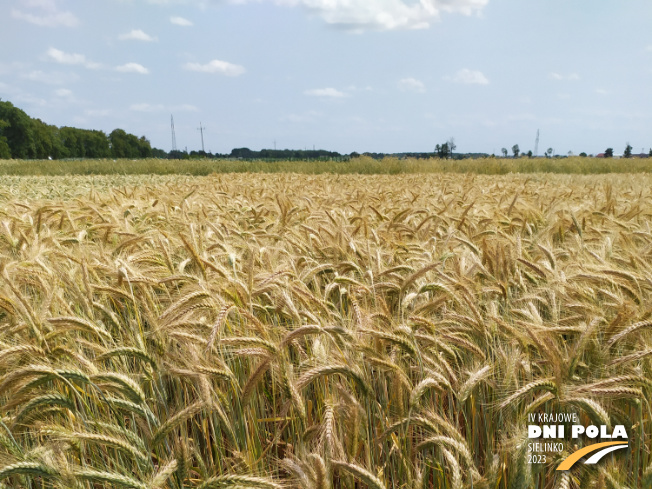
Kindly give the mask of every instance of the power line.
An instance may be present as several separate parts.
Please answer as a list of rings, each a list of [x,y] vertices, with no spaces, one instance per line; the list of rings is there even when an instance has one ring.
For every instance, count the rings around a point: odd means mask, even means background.
[[[176,139],[174,122],[173,115],[171,115],[171,127],[172,147],[172,151],[176,151],[177,150]]]
[[[203,152],[205,153],[204,147],[204,143],[203,132],[206,128],[203,126],[202,125],[201,121],[200,123],[200,127],[197,129],[199,130],[201,135],[202,151]]]

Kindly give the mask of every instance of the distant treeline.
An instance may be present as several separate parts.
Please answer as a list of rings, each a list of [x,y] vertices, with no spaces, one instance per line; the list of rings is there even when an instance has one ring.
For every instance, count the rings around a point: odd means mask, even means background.
[[[175,150],[166,154],[169,159],[197,159],[201,158],[216,159],[234,159],[252,161],[256,160],[271,161],[297,161],[320,160],[337,161],[348,160],[351,156],[325,150],[295,150],[285,149],[281,150],[263,149],[258,151],[247,148],[235,148],[229,153],[224,154],[199,151],[192,151],[190,152]]]
[[[471,153],[465,154],[453,153],[443,156],[436,152],[430,152],[381,153],[367,152],[363,153],[353,152],[349,154],[342,154],[338,152],[323,150],[294,150],[286,149],[280,150],[264,149],[257,151],[246,148],[235,148],[228,154],[211,153],[199,151],[192,151],[188,153],[184,151],[172,151],[168,154],[168,158],[179,159],[213,158],[226,159],[234,159],[250,161],[309,161],[313,160],[328,161],[347,161],[353,158],[358,158],[362,156],[369,157],[375,160],[382,160],[386,158],[415,159],[429,159],[433,158],[448,159],[483,158],[490,155],[482,153]]]
[[[120,129],[116,129],[108,135],[102,131],[81,129],[70,127],[59,127],[47,124],[38,119],[34,119],[8,101],[0,101],[0,158],[28,159],[97,158],[145,158],[167,153],[161,151],[153,150],[148,140],[144,137],[139,138]]]
[[[412,152],[388,154],[384,153],[356,153],[346,154],[320,149],[307,150],[273,149],[252,150],[248,148],[235,148],[229,153],[223,154],[200,151],[186,151],[174,150],[169,152],[151,147],[150,143],[144,136],[138,137],[121,129],[115,129],[109,134],[99,130],[90,130],[50,125],[31,117],[10,102],[0,100],[0,159],[82,159],[123,158],[130,159],[151,158],[176,159],[232,159],[250,161],[329,161],[340,162],[364,156],[379,160],[387,157],[421,159],[437,158],[444,159],[456,159],[486,157],[486,154],[454,154],[449,148],[448,143],[437,147],[435,152],[416,153]]]
[[[246,160],[256,159],[265,159],[290,160],[323,159],[340,158],[344,156],[337,152],[322,150],[293,150],[285,149],[281,150],[263,149],[260,151],[255,151],[248,148],[234,148],[229,155],[231,158],[248,159]]]

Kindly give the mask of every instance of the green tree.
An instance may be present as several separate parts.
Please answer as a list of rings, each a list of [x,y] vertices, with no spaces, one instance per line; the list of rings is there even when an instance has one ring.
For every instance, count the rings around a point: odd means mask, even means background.
[[[138,147],[139,156],[142,158],[148,158],[152,156],[152,150],[150,142],[143,136],[139,138],[137,143]]]
[[[143,158],[152,156],[151,144],[144,136],[139,138],[120,129],[116,129],[108,137],[103,131],[79,129],[70,127],[59,128],[53,125],[49,125],[38,119],[32,118],[9,102],[0,101],[0,158],[59,158],[63,157],[86,158],[105,158],[110,156],[122,158]]]
[[[15,107],[9,102],[0,102],[0,120],[3,120],[9,124],[3,130],[3,136],[5,137],[13,158],[36,158],[36,148],[32,121],[25,112]]]
[[[624,150],[623,156],[626,158],[630,158],[632,155],[632,147],[628,142],[626,145],[625,152]]]
[[[59,136],[64,149],[64,153],[65,157],[83,157],[83,147],[82,142],[79,137],[79,130],[71,127],[62,127],[59,132]]]
[[[38,119],[32,119],[35,150],[35,157],[41,159],[52,157],[56,159],[62,157],[65,153],[65,147],[62,142],[60,137],[59,130],[55,125],[48,125]]]
[[[151,147],[148,141],[144,137],[140,139],[132,134],[128,134],[122,129],[115,129],[109,136],[111,155],[114,158],[139,158],[149,156],[151,155]]]
[[[157,148],[152,148],[152,152],[151,156],[155,158],[164,159],[168,158],[168,153],[165,151],[161,149]]]
[[[518,158],[520,151],[519,145],[518,144],[514,144],[516,145],[512,146],[512,151],[514,155],[514,158]]]
[[[613,148],[608,148],[605,150],[604,157],[607,158],[612,158],[613,156]]]
[[[0,159],[7,159],[11,158],[11,151],[8,143],[6,138],[3,134],[3,129],[9,126],[9,123],[3,120],[0,120]]]
[[[84,137],[83,144],[85,155],[86,157],[95,158],[106,158],[111,155],[109,138],[103,131],[95,130],[84,131]]]
[[[454,150],[457,148],[455,141],[453,137],[452,137],[447,141],[450,155],[452,158]]]
[[[119,129],[114,129],[109,135],[111,154],[112,158],[124,158],[129,157],[129,146],[127,140],[127,134],[125,130]]]
[[[501,150],[502,153],[505,158],[508,156],[508,151],[507,149],[503,147]]]
[[[169,160],[170,159],[180,159],[178,160],[184,159],[188,159],[189,155],[185,151],[177,150],[171,150],[168,155]]]
[[[233,158],[249,159],[253,158],[254,152],[248,148],[233,148],[230,155]]]
[[[453,144],[455,147],[454,142],[451,137],[451,142],[448,141],[440,145],[436,145],[435,150],[436,153],[438,158],[446,159],[452,154],[452,150],[450,144]]]

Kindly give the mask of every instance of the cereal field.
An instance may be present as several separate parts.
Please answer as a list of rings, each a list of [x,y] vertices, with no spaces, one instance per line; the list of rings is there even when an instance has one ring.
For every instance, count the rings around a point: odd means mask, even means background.
[[[561,175],[315,175],[242,173],[207,176],[3,177],[0,193],[0,488],[204,488],[447,488],[652,488],[651,442],[652,346],[652,175],[567,176]],[[571,446],[537,464],[528,460],[528,413],[576,412],[583,424],[626,426],[630,446],[593,465],[578,464],[570,471],[555,471]]]

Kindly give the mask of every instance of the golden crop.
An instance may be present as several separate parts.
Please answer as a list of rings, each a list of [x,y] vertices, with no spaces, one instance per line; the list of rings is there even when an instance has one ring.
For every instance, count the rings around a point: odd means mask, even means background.
[[[652,175],[572,176],[476,176],[448,174],[386,176],[326,175],[314,176],[278,173],[175,177],[62,177],[4,178],[0,199],[0,488],[315,488],[651,488],[652,298]],[[527,412],[577,412],[585,423],[627,426],[630,449],[593,466],[577,465],[571,473],[554,472],[568,452],[550,455],[545,465],[527,463]]]

